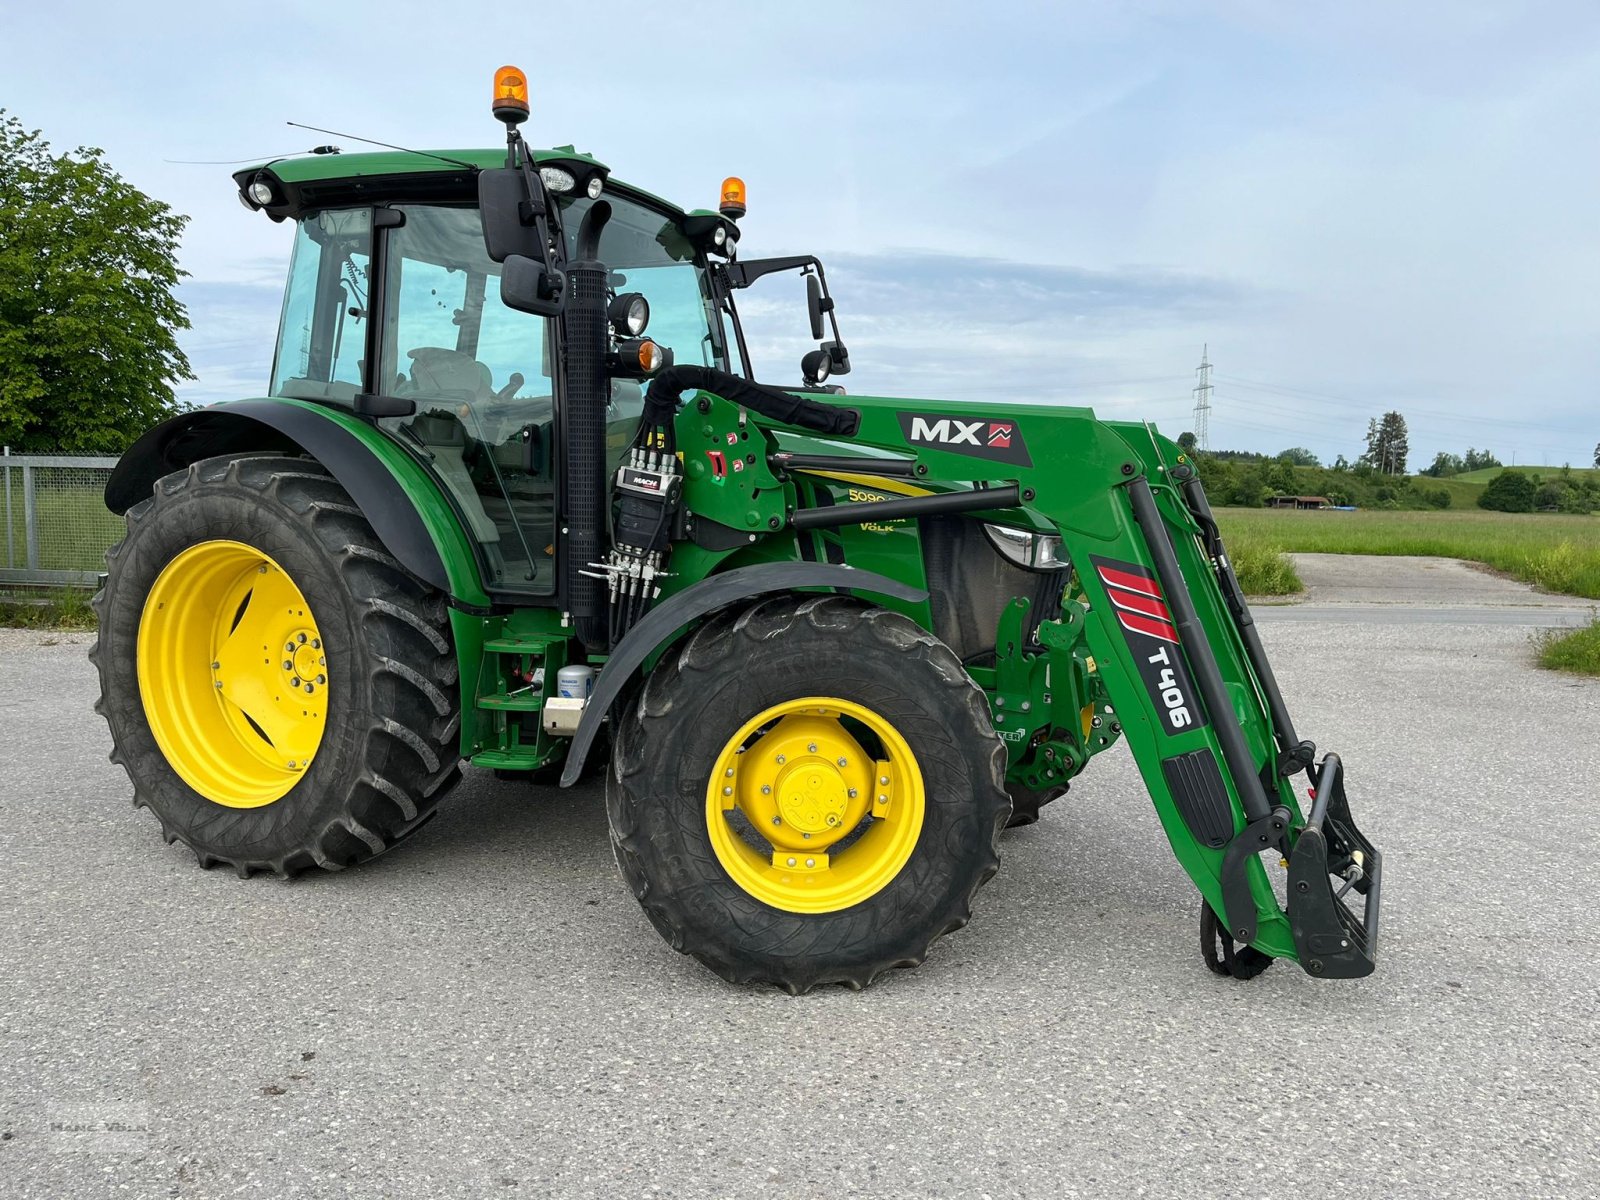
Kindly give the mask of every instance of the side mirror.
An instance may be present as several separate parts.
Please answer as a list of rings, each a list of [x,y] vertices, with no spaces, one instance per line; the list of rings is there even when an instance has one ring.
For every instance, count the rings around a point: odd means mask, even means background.
[[[537,227],[531,219],[526,189],[520,172],[510,167],[482,170],[478,178],[479,203],[486,250],[492,262],[504,262],[513,254],[537,259],[541,257]]]
[[[525,255],[511,254],[504,261],[500,281],[500,297],[505,305],[515,310],[546,317],[558,315],[564,307],[566,276],[561,270],[547,271],[541,262]]]
[[[824,301],[820,281],[816,274],[810,273],[806,274],[807,303],[812,339],[819,341],[824,337]]]

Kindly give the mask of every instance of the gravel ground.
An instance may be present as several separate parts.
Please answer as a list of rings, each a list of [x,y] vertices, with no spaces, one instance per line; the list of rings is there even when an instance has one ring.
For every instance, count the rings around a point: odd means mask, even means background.
[[[622,887],[610,859],[597,787],[554,793],[471,773],[434,822],[385,858],[351,872],[289,883],[203,872],[136,810],[98,718],[85,638],[0,633],[0,912],[0,1196],[153,1196],[1106,1196],[1573,1197],[1600,1193],[1600,938],[1591,913],[1600,890],[1600,683],[1535,671],[1525,629],[1463,613],[1458,624],[1268,619],[1262,630],[1303,733],[1344,754],[1355,813],[1387,857],[1380,971],[1363,982],[1319,982],[1285,964],[1246,984],[1208,976],[1197,954],[1196,894],[1171,857],[1125,750],[1103,756],[1039,825],[1006,835],[1004,864],[968,928],[940,942],[927,963],[857,995],[837,989],[801,998],[729,987],[661,942]]]

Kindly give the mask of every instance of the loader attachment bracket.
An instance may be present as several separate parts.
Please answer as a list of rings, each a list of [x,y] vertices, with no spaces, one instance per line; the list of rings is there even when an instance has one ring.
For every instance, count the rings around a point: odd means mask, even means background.
[[[1329,752],[1320,765],[1312,810],[1289,858],[1288,914],[1298,957],[1307,973],[1326,978],[1357,978],[1372,974],[1376,964],[1382,855],[1355,826],[1345,794],[1341,760]],[[1361,916],[1353,913],[1343,898],[1352,890],[1365,899]]]

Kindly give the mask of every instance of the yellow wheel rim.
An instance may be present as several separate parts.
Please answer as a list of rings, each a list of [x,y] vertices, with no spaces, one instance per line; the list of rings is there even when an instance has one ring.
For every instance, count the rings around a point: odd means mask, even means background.
[[[799,914],[833,912],[863,902],[886,887],[906,865],[922,831],[926,807],[923,776],[907,742],[887,719],[863,705],[831,697],[805,697],[768,708],[747,722],[724,744],[707,787],[706,816],[711,844],[721,865],[741,889],[771,907]]]
[[[220,540],[196,544],[173,558],[158,576],[145,601],[137,641],[137,674],[147,720],[157,743],[172,768],[194,790],[211,801],[233,808],[255,808],[282,798],[303,775],[321,744],[327,714],[328,674],[324,644],[308,603],[294,581],[271,557],[244,543]]]

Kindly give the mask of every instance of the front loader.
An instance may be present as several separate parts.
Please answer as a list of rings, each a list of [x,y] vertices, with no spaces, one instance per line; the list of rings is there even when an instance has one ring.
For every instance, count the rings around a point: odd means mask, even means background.
[[[1351,820],[1340,759],[1298,736],[1190,459],[1147,424],[1098,421],[1086,407],[968,404],[849,395],[833,381],[851,367],[821,263],[813,257],[739,259],[745,185],[729,178],[717,210],[684,211],[617,180],[591,155],[526,145],[527,81],[507,67],[497,73],[493,112],[506,125],[506,150],[311,155],[254,166],[235,175],[244,205],[296,230],[269,394],[183,414],[149,431],[119,463],[106,498],[128,523],[98,597],[100,705],[140,804],[205,864],[285,875],[362,863],[423,826],[468,762],[507,777],[568,786],[603,767],[611,835],[620,871],[662,936],[727,978],[803,990],[832,981],[859,988],[893,967],[918,965],[935,939],[967,922],[974,893],[998,868],[1001,829],[1034,821],[1097,753],[1126,741],[1178,860],[1201,892],[1202,953],[1213,971],[1246,979],[1281,957],[1322,978],[1363,977],[1375,967],[1382,858]],[[756,380],[737,303],[740,291],[778,271],[802,274],[816,348],[802,359],[800,387]]]

